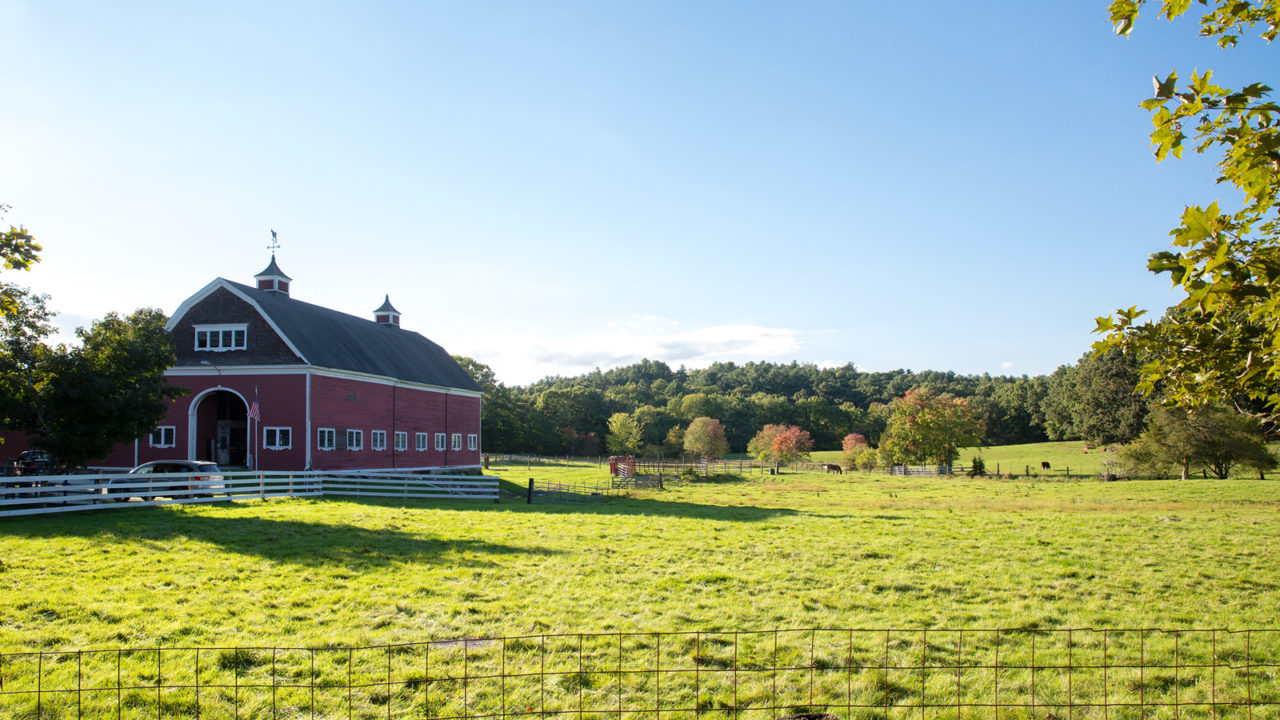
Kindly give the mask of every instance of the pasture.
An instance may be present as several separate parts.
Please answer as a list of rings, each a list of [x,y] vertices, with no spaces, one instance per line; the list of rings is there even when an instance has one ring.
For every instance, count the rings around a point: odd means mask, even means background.
[[[655,491],[635,491],[599,505],[526,505],[522,488],[529,477],[550,482],[605,481],[608,473],[593,466],[535,466],[493,467],[508,482],[500,504],[336,499],[302,499],[111,510],[0,520],[0,652],[131,647],[274,646],[318,648],[554,633],[623,633],[831,628],[1269,628],[1279,612],[1280,481],[1211,481],[1039,482],[790,473],[780,476],[721,476]]]
[[[555,632],[755,629],[780,627],[1269,626],[1277,615],[1280,481],[1040,482],[806,474],[720,478],[620,497],[595,506],[525,505],[522,492],[527,476],[553,481],[605,480],[608,474],[592,466],[494,467],[510,483],[500,504],[313,499],[115,510],[0,520],[0,648],[83,647],[166,643],[231,644],[268,639],[276,644],[375,643],[399,639]]]

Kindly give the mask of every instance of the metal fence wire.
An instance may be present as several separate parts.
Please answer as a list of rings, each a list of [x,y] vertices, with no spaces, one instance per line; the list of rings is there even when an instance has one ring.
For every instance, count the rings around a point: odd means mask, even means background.
[[[73,718],[427,718],[440,720],[493,718],[642,719],[706,718],[987,719],[1101,720],[1207,718],[1263,720],[1280,716],[1280,630],[1038,629],[959,630],[815,629],[725,632],[567,634],[423,642],[360,647],[150,648],[0,653],[0,718]]]

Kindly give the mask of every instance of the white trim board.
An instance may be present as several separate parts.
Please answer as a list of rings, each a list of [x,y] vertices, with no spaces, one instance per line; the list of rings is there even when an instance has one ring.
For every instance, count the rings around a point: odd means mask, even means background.
[[[224,366],[211,364],[196,366],[179,366],[167,369],[164,373],[166,377],[195,376],[207,377],[257,375],[293,375],[302,374],[344,379],[353,379],[383,385],[396,386],[460,396],[482,398],[484,392],[420,383],[353,371],[312,366],[284,365],[244,365]]]

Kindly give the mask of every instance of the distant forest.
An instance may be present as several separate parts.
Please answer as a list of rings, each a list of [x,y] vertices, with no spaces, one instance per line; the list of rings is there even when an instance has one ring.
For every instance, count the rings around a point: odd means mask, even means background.
[[[1087,353],[1076,366],[1064,366],[1048,377],[965,375],[943,371],[912,371],[862,372],[850,364],[830,369],[802,363],[716,363],[704,369],[673,369],[661,361],[644,360],[625,367],[573,377],[550,377],[527,386],[508,387],[498,382],[490,368],[468,357],[457,358],[486,390],[483,421],[485,451],[583,455],[603,454],[610,416],[628,412],[643,428],[646,454],[678,455],[681,449],[674,440],[693,418],[705,416],[721,420],[732,452],[744,452],[749,440],[765,424],[797,425],[810,433],[816,449],[840,449],[843,436],[857,432],[876,446],[891,414],[891,403],[913,389],[926,389],[964,399],[976,409],[983,423],[987,446],[1080,438],[1101,443],[1126,441],[1137,436],[1145,424],[1147,402],[1136,391],[1136,366],[1115,352],[1104,355]]]

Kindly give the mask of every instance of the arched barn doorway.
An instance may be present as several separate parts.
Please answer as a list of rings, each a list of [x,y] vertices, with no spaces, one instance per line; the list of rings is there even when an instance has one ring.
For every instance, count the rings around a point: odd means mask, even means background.
[[[247,467],[248,438],[247,405],[242,395],[223,388],[217,388],[206,392],[194,399],[190,410],[192,434],[191,459],[212,461],[224,468]]]

